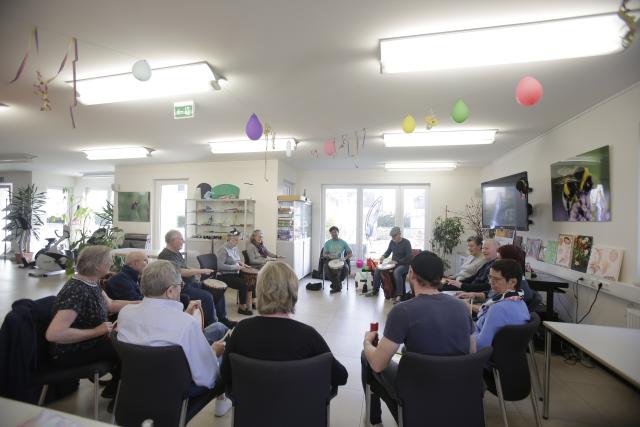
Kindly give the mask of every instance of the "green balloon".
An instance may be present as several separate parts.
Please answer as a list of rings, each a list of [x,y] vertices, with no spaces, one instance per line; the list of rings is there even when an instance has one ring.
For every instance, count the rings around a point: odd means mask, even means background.
[[[454,121],[458,123],[462,123],[468,118],[469,114],[469,108],[461,98],[454,104],[451,115]]]

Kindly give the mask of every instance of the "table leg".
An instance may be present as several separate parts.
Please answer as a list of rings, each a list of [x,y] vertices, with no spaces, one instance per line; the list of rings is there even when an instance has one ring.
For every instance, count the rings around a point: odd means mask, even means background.
[[[554,293],[552,290],[548,290],[547,293],[547,299],[546,303],[547,307],[547,316],[549,321],[554,321]]]
[[[543,418],[548,420],[549,416],[550,387],[551,352],[551,348],[552,334],[550,330],[546,328],[545,337],[545,363],[544,386],[543,413]]]

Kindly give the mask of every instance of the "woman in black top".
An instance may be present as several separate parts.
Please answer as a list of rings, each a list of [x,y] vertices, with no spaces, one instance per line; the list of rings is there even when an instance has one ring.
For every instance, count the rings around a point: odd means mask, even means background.
[[[136,303],[140,301],[121,301],[111,300],[98,285],[98,280],[109,272],[112,263],[111,248],[104,246],[88,246],[81,251],[77,263],[77,274],[66,283],[56,297],[53,304],[53,318],[46,332],[46,339],[52,343],[51,350],[54,365],[62,367],[72,367],[99,361],[112,361],[117,365],[118,357],[108,337],[113,327],[107,318],[108,313],[117,312],[128,303]],[[113,397],[117,381],[114,381],[107,391],[103,392],[103,397]]]
[[[225,353],[220,369],[222,378],[227,387],[231,389],[232,375],[229,354],[234,353],[257,359],[275,361],[287,361],[304,359],[330,352],[328,345],[319,333],[312,327],[290,318],[290,314],[294,313],[297,300],[298,282],[296,275],[286,263],[274,260],[261,269],[257,279],[257,308],[260,316],[240,321],[227,341]],[[334,358],[333,361],[331,382],[333,387],[346,384],[348,374],[346,368]]]

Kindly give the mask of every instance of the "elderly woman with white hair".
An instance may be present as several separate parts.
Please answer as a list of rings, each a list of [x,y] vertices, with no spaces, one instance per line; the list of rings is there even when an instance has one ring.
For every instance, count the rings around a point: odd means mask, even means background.
[[[264,244],[263,239],[263,234],[261,230],[257,229],[251,234],[250,243],[247,247],[246,250],[248,257],[248,264],[253,267],[259,269],[263,267],[269,260],[273,260],[284,257],[276,256],[278,255],[269,251]]]
[[[226,387],[230,388],[232,380],[231,364],[229,355],[235,353],[257,359],[275,361],[287,361],[303,359],[330,352],[329,346],[318,332],[312,327],[290,318],[294,312],[298,294],[298,279],[290,267],[282,261],[268,262],[261,270],[257,279],[257,308],[260,315],[240,322],[236,327],[233,334],[229,337],[221,366],[221,375]],[[346,384],[348,373],[344,366],[334,358],[332,367],[331,382],[333,387]]]
[[[106,246],[87,246],[80,253],[76,266],[77,274],[67,281],[54,300],[52,312],[53,318],[46,332],[46,339],[50,342],[54,365],[63,368],[78,366],[98,361],[110,360],[117,364],[119,360],[108,336],[114,327],[107,317],[108,313],[118,313],[125,305],[140,302],[138,301],[111,300],[98,284],[98,280],[108,273],[113,262],[110,248]],[[102,396],[109,398],[115,397],[118,374],[117,369],[113,374],[114,378],[104,390]]]
[[[238,313],[244,315],[253,315],[252,308],[253,297],[252,290],[249,290],[246,282],[240,274],[241,269],[249,267],[240,260],[240,256],[238,251],[238,247],[240,233],[235,229],[227,234],[227,242],[219,248],[216,254],[217,258],[218,278],[232,288],[238,291],[239,302]]]

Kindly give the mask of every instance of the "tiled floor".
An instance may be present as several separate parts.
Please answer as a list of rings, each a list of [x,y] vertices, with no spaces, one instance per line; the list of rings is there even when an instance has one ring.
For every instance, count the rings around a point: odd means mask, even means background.
[[[356,295],[352,281],[349,291],[344,290],[341,294],[330,295],[327,288],[321,292],[306,291],[304,285],[308,280],[302,280],[295,318],[316,328],[325,338],[336,357],[345,365],[349,372],[349,381],[342,387],[331,405],[331,425],[337,427],[354,427],[363,426],[364,400],[360,382],[360,365],[359,358],[363,336],[371,321],[379,321],[381,330],[391,305],[380,297],[376,300]],[[550,419],[542,422],[544,426],[564,427],[591,426],[603,426],[640,427],[640,392],[598,368],[591,369],[578,364],[572,366],[567,364],[558,356],[554,356],[552,363],[552,394]],[[13,263],[0,260],[0,315],[4,318],[14,300],[21,298],[37,298],[57,293],[64,282],[64,277],[56,277],[39,279],[27,277],[26,272],[17,268]],[[79,392],[50,406],[55,409],[90,417],[92,413],[91,383],[82,380]],[[509,425],[514,427],[535,426],[529,399],[519,402],[507,402]],[[210,404],[190,422],[188,426],[230,426],[230,415],[216,419],[213,414],[213,404]],[[502,425],[497,399],[488,393],[485,397],[485,407],[489,427]],[[388,427],[396,425],[383,404],[383,424]],[[107,400],[101,399],[101,420],[109,422],[110,416],[106,411]],[[227,292],[229,308],[235,305],[235,291]],[[543,356],[540,352],[536,356],[539,368],[543,367]]]

